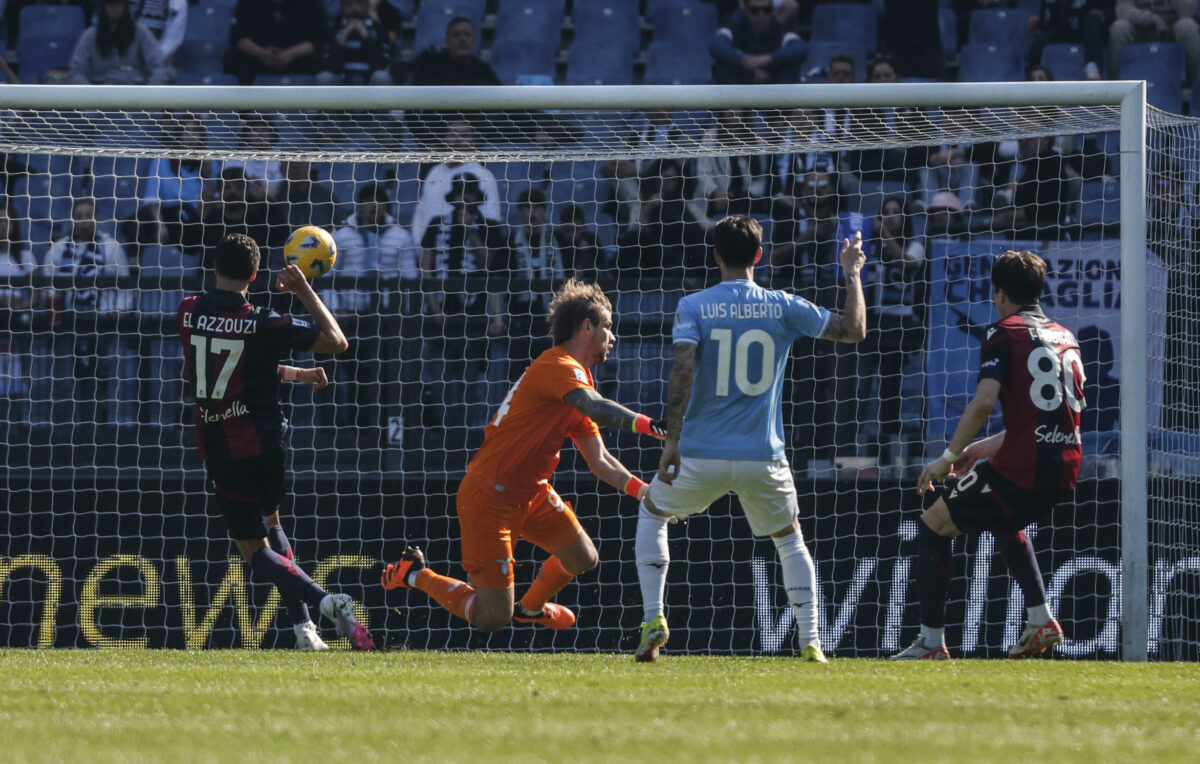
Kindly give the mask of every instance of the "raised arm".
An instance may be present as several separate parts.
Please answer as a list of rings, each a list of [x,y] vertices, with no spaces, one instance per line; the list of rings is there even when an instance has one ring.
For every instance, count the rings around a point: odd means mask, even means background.
[[[343,352],[350,346],[337,321],[329,311],[299,269],[293,265],[287,265],[279,274],[277,285],[280,290],[292,292],[305,305],[320,333],[316,341],[310,350],[315,353],[327,353],[334,354]]]
[[[857,231],[853,240],[844,238],[843,247],[839,256],[845,278],[846,294],[844,309],[842,314],[831,312],[828,324],[822,338],[847,343],[857,343],[866,338],[866,320],[865,301],[861,281],[861,270],[865,262],[865,255],[862,249],[862,233]]]
[[[643,414],[639,414],[613,401],[606,399],[591,387],[575,389],[562,398],[566,403],[590,418],[599,426],[612,429],[623,430],[652,435],[661,438],[665,435],[664,423],[660,420],[656,421]]]

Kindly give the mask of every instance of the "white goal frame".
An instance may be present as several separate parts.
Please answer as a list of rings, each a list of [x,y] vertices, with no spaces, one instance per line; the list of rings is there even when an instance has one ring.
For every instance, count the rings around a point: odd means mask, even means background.
[[[1103,106],[1120,108],[1120,229],[1122,290],[1131,295],[1146,295],[1146,142],[1147,114],[1145,81],[986,83],[925,83],[833,85],[524,87],[221,87],[0,85],[0,108],[34,110],[307,110],[437,110],[646,109],[930,107]],[[1145,342],[1122,342],[1120,403],[1121,503],[1121,660],[1147,661],[1148,612],[1147,415],[1148,362]],[[1122,299],[1121,328],[1123,337],[1146,337],[1145,300]]]

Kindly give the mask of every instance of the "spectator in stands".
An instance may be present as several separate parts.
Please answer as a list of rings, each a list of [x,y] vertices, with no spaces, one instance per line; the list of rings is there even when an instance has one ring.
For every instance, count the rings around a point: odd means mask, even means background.
[[[396,278],[418,278],[418,254],[408,233],[388,212],[392,202],[383,186],[369,182],[359,189],[353,213],[335,231],[338,254],[335,277],[358,277],[356,288],[322,289],[320,293],[327,306],[334,312],[350,343],[349,351],[338,357],[335,375],[345,384],[330,392],[339,398],[338,424],[358,427],[360,434],[368,429],[367,443],[378,445],[386,417],[380,407],[386,400],[381,352],[382,318],[393,313],[396,294],[393,285]]]
[[[158,41],[164,61],[169,65],[174,55],[184,40],[186,30],[188,7],[188,0],[132,0],[131,11],[138,24],[150,31]]]
[[[894,62],[895,67],[909,76],[930,78],[941,80],[944,76],[944,53],[956,53],[957,47],[950,51],[943,51],[939,19],[940,0],[886,0],[879,27],[881,48]]]
[[[217,168],[212,160],[173,157],[154,159],[143,180],[139,197],[139,209],[154,206],[159,211],[154,215],[166,224],[170,241],[178,243],[181,238],[181,225],[199,220],[200,210],[205,184],[217,175]],[[207,133],[204,123],[192,113],[180,113],[163,117],[170,120],[163,129],[161,140],[163,148],[199,152],[207,147]]]
[[[327,17],[323,0],[238,0],[230,33],[231,48],[223,59],[226,73],[237,77],[241,85],[252,84],[255,76],[262,74],[292,74],[315,75],[321,66],[321,51],[328,28],[319,21]]]
[[[901,421],[902,400],[901,385],[907,360],[925,346],[924,303],[925,244],[913,234],[912,217],[907,210],[903,196],[893,196],[884,201],[879,216],[874,219],[867,248],[870,273],[864,276],[871,334],[868,359],[871,371],[863,370],[863,379],[875,376],[878,381],[879,422],[878,444],[881,450],[902,434]]]
[[[423,231],[421,269],[423,279],[441,282],[444,287],[425,290],[424,314],[427,318],[422,349],[426,423],[431,430],[441,433],[437,428],[451,427],[459,437],[467,420],[467,386],[474,387],[482,371],[489,349],[488,337],[503,337],[508,330],[503,313],[499,275],[493,265],[493,256],[502,252],[505,244],[500,227],[488,224],[480,210],[482,197],[475,182],[461,178],[454,182],[445,200],[450,210]],[[485,282],[464,282],[468,278],[482,278]]]
[[[493,86],[500,85],[501,81],[491,66],[476,56],[478,40],[475,28],[470,19],[461,16],[451,19],[446,28],[445,47],[440,49],[430,48],[420,52],[413,64],[413,76],[411,84],[415,86],[445,86],[468,85]]]
[[[897,146],[889,148],[866,149],[847,153],[847,158],[860,179],[897,181],[909,185],[915,185],[917,172],[927,164],[928,150],[920,147]],[[928,121],[919,108],[906,107],[902,108],[877,108],[855,112],[855,117],[862,129],[872,136],[888,136],[898,139],[911,139],[914,134],[929,127]],[[868,81],[873,84],[894,84],[900,82],[900,78],[890,58],[881,57],[872,64],[869,70]]]
[[[750,147],[757,142],[750,110],[725,110],[719,112],[701,142],[704,154],[688,163],[688,176],[694,179],[688,204],[693,216],[708,228],[727,215],[748,215],[752,213],[768,213],[770,209],[771,156],[759,153],[750,153]]]
[[[1100,67],[1103,57],[1105,31],[1114,20],[1114,0],[1042,0],[1039,14],[1030,19],[1034,35],[1029,51],[1028,62],[1031,67],[1040,64],[1044,46],[1053,43],[1081,43],[1084,48],[1085,67],[1084,74],[1089,81],[1103,79]]]
[[[29,420],[28,401],[30,394],[31,348],[34,292],[31,288],[14,285],[13,281],[28,277],[36,266],[31,247],[22,234],[19,219],[11,213],[8,200],[0,196],[0,422],[9,423],[20,422]]]
[[[562,258],[566,278],[574,277],[587,282],[595,282],[607,275],[607,270],[602,263],[595,232],[588,226],[585,212],[581,206],[569,203],[561,208],[558,225],[553,233]]]
[[[720,27],[713,35],[709,44],[709,51],[713,58],[713,82],[717,84],[735,84],[796,82],[799,78],[799,66],[805,54],[805,47],[800,37],[792,32],[785,32],[782,24],[777,20],[771,0],[741,0],[740,9],[733,17],[728,25]]]
[[[510,378],[515,380],[540,353],[551,346],[546,319],[555,284],[564,280],[565,272],[562,252],[558,246],[553,227],[548,221],[547,197],[540,189],[526,189],[519,197],[517,207],[520,223],[512,229],[508,239],[507,262],[498,262],[495,267],[504,270],[508,276],[508,311]]]
[[[310,161],[293,159],[281,162],[280,171],[284,178],[274,203],[278,210],[275,217],[287,223],[289,230],[305,225],[313,225],[328,229],[343,218],[330,184],[316,180],[316,171]]]
[[[995,210],[992,223],[993,230],[1002,231],[1011,230],[1015,237],[1058,240],[1061,234],[1061,226],[1065,223],[1068,204],[1070,171],[1062,155],[1053,150],[1053,137],[1020,138],[1016,158],[997,166],[998,175],[994,180],[998,187],[993,203]]]
[[[102,422],[131,426],[135,423],[132,407],[137,395],[121,393],[131,384],[136,385],[136,356],[124,335],[116,331],[113,322],[120,314],[133,310],[134,291],[130,289],[97,285],[97,278],[128,276],[132,273],[125,251],[111,236],[98,230],[94,199],[78,198],[73,202],[70,232],[54,242],[47,256],[47,267],[52,274],[73,278],[74,289],[52,291],[55,304],[67,317],[63,328],[74,332],[74,342],[55,342],[54,400],[58,403],[74,402],[74,416],[67,420],[70,406],[54,406],[55,423],[69,421],[80,423]],[[87,394],[81,394],[75,385],[82,385]]]
[[[404,17],[400,9],[387,0],[368,0],[370,18],[377,22],[382,26],[386,33],[390,44],[394,45],[403,30]]]
[[[1118,77],[1122,49],[1129,42],[1174,41],[1185,48],[1187,63],[1187,81],[1191,82],[1197,75],[1200,62],[1200,26],[1194,17],[1197,6],[1196,0],[1118,0],[1115,11],[1116,19],[1109,28],[1109,60],[1110,74],[1113,79]]]
[[[600,164],[600,176],[611,183],[603,209],[614,221],[623,226],[638,218],[639,192],[639,171],[652,160],[648,159],[609,159]],[[673,149],[682,143],[683,132],[674,124],[671,112],[664,110],[649,110],[644,113],[644,122],[631,121],[626,124],[626,131],[617,137],[632,151],[646,150],[661,151]]]
[[[634,277],[643,288],[648,284],[665,281],[674,289],[686,274],[689,278],[698,277],[706,283],[715,275],[715,263],[709,263],[705,246],[706,230],[702,222],[692,214],[687,205],[687,192],[681,161],[673,159],[656,159],[644,166],[640,175],[640,202],[637,216],[624,226],[620,235],[617,265],[622,276]]]
[[[285,226],[276,226],[277,234],[272,238],[272,227],[267,208],[263,202],[249,198],[247,188],[248,184],[243,169],[237,165],[223,168],[220,175],[206,192],[201,209],[201,223],[184,226],[183,246],[202,255],[204,270],[209,271],[211,254],[217,243],[228,234],[241,233],[250,236],[262,249],[278,243],[279,234],[286,236],[288,232]]]
[[[926,234],[927,238],[942,237],[953,237],[963,234],[966,229],[963,216],[964,210],[964,204],[953,191],[943,190],[933,194],[926,207]]]
[[[369,0],[341,0],[340,12],[333,18],[325,49],[324,68],[316,77],[319,85],[367,85],[384,86],[392,84],[392,38],[382,23],[371,16]]]
[[[412,234],[414,241],[423,241],[426,228],[435,220],[442,218],[452,209],[449,197],[456,181],[462,179],[473,181],[482,198],[478,211],[484,224],[499,225],[502,220],[499,187],[493,173],[479,162],[448,161],[430,166],[424,173],[419,197],[412,222]],[[446,125],[442,137],[443,146],[450,152],[468,152],[476,150],[477,136],[470,122],[455,119]]]
[[[223,168],[241,168],[247,184],[247,198],[253,202],[277,199],[282,185],[283,177],[280,161],[264,159],[245,160],[241,159],[228,159],[223,163]],[[278,144],[280,137],[271,115],[264,113],[244,113],[239,116],[238,145],[240,149],[261,152],[269,152]]]
[[[166,84],[168,80],[167,66],[160,45],[151,32],[136,22],[130,11],[128,0],[104,0],[95,26],[85,30],[76,44],[69,66],[69,81],[74,84],[127,85],[151,84],[155,85]]]

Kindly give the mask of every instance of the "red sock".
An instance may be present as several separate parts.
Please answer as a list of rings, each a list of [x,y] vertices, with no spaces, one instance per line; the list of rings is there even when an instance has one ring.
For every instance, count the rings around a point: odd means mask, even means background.
[[[541,611],[546,603],[567,585],[575,576],[564,568],[560,560],[554,556],[550,556],[543,564],[535,580],[521,600],[521,605],[527,610],[534,613]]]
[[[465,582],[438,574],[426,568],[418,572],[415,578],[415,588],[427,594],[450,613],[470,622],[475,598],[475,589]]]

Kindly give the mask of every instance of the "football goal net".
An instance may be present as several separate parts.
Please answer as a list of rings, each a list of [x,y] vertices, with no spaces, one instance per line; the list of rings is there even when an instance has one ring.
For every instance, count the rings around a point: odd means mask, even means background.
[[[555,634],[524,626],[478,635],[423,597],[379,588],[380,566],[418,543],[437,571],[462,576],[454,493],[485,426],[529,361],[549,346],[545,316],[552,291],[570,276],[601,284],[612,302],[618,344],[594,373],[600,393],[650,416],[663,415],[677,301],[719,279],[709,244],[711,226],[728,213],[755,216],[765,233],[756,280],[840,311],[839,241],[859,230],[867,246],[868,340],[854,347],[809,339],[794,345],[783,397],[784,438],[800,496],[802,525],[818,569],[822,642],[836,656],[879,656],[906,644],[916,627],[915,540],[921,510],[914,476],[942,451],[974,389],[982,332],[991,321],[990,259],[1008,249],[1032,249],[1048,262],[1045,312],[1078,335],[1085,372],[1084,465],[1076,495],[1031,533],[1053,610],[1067,632],[1062,657],[1200,658],[1200,353],[1193,210],[1200,167],[1198,122],[1146,107],[1144,82],[815,86],[578,88],[132,88],[8,86],[0,90],[0,149],[5,155],[0,244],[0,421],[7,487],[0,517],[0,646],[291,647],[292,629],[276,590],[249,582],[220,518],[209,511],[175,318],[182,297],[212,287],[211,249],[227,232],[249,233],[264,251],[265,273],[251,285],[251,302],[303,317],[303,307],[272,285],[289,233],[305,224],[330,230],[339,253],[332,271],[313,282],[352,343],[338,358],[294,357],[294,364],[321,364],[333,384],[322,390],[284,381],[290,460],[284,524],[300,562],[317,581],[351,593],[380,644],[421,648],[632,650],[642,613],[633,554],[636,504],[596,480],[568,443],[553,482],[596,542],[602,563],[560,595],[580,615],[576,628]],[[675,652],[776,653],[795,649],[772,544],[753,537],[732,498],[672,530],[667,606]],[[948,645],[957,656],[1001,656],[1020,631],[1024,605],[988,534],[962,539],[950,589]],[[606,445],[634,473],[649,479],[660,451],[648,438],[607,432]],[[515,558],[518,597],[546,553],[521,543]]]

